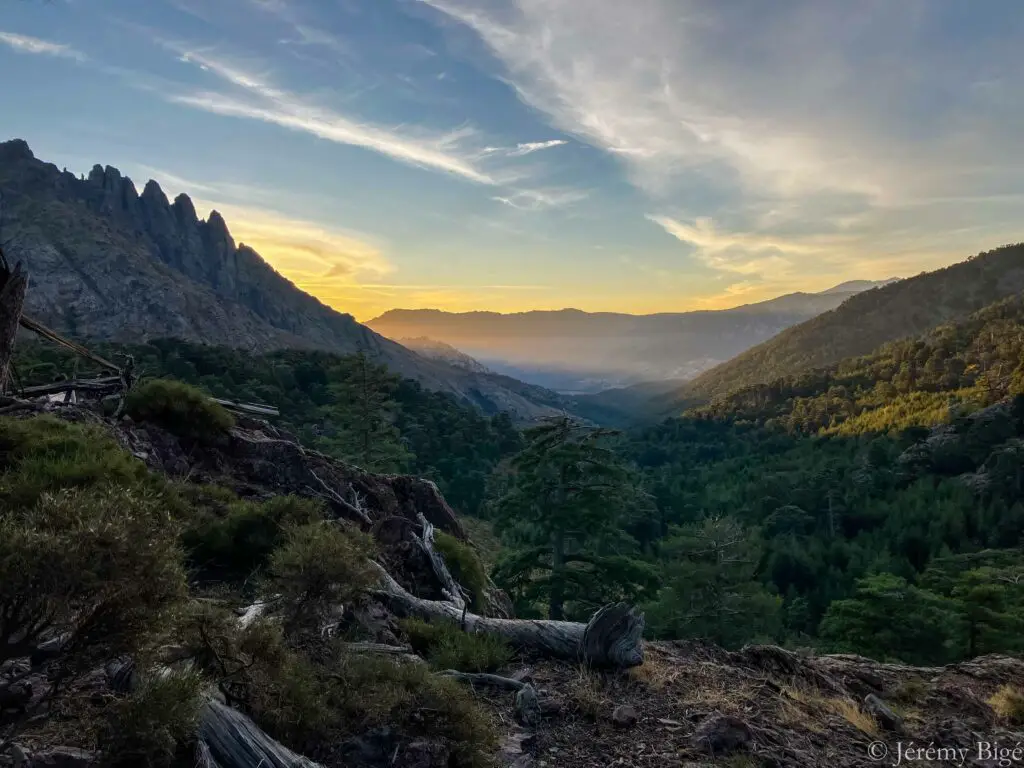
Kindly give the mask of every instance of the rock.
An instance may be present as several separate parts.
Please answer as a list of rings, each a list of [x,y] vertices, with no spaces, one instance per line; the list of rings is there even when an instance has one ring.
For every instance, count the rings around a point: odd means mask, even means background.
[[[403,768],[444,768],[449,765],[451,756],[450,749],[443,743],[418,740],[409,744],[399,752],[393,765]]]
[[[32,698],[33,690],[31,683],[24,681],[0,688],[0,710],[20,710],[24,708]]]
[[[632,728],[637,722],[639,717],[634,707],[628,704],[623,704],[615,707],[611,716],[612,724],[619,728]]]
[[[394,756],[399,748],[399,738],[392,728],[382,727],[370,731],[358,737],[351,739],[342,746],[342,753],[346,760],[346,764],[362,766],[367,765],[387,765]]]
[[[12,768],[25,768],[29,763],[29,756],[23,748],[16,743],[12,743],[8,748],[8,752],[10,756]]]
[[[891,732],[899,734],[903,734],[905,731],[902,718],[886,705],[883,701],[873,694],[869,694],[864,698],[864,703],[866,711],[873,716],[882,728]]]
[[[98,764],[94,753],[71,747],[57,747],[33,754],[29,765],[33,768],[89,768]]]
[[[529,682],[517,692],[515,698],[515,712],[517,721],[524,726],[536,726],[541,722],[542,714],[539,698],[536,689]]]
[[[703,750],[715,755],[727,754],[748,747],[753,737],[750,727],[742,720],[734,716],[715,712],[703,720],[697,727],[691,738],[691,742],[695,748]]]
[[[533,678],[532,675],[532,668],[526,667],[517,671],[508,676],[512,679],[521,682],[532,682]]]
[[[531,752],[536,747],[537,741],[536,734],[523,730],[518,730],[509,734],[502,745],[499,756],[502,765],[512,768],[522,768],[533,764]]]

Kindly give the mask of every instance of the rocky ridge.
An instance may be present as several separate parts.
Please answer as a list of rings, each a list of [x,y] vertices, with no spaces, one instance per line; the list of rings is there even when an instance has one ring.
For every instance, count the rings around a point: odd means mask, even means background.
[[[183,193],[170,202],[157,182],[150,180],[139,194],[133,181],[112,167],[96,165],[84,179],[36,158],[26,142],[17,139],[0,143],[0,191],[3,201],[0,241],[11,262],[23,261],[31,279],[24,312],[62,333],[77,337],[126,342],[168,337],[259,351],[286,347],[319,349],[346,354],[362,350],[403,376],[418,380],[430,389],[447,392],[487,412],[509,411],[519,421],[530,421],[557,413],[565,404],[551,391],[428,359],[385,338],[299,289],[275,270],[251,247],[235,242],[223,217],[214,210],[205,221],[198,217],[192,200]]]

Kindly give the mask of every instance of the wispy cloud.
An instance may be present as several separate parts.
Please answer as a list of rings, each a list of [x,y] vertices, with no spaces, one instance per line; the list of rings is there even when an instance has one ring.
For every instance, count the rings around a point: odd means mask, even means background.
[[[482,153],[486,155],[497,154],[507,157],[520,157],[540,151],[568,144],[567,140],[550,140],[548,141],[519,143],[514,147],[485,147]]]
[[[813,253],[821,249],[796,242],[789,242],[770,237],[740,233],[718,232],[710,219],[698,219],[694,225],[687,225],[669,217],[648,215],[648,219],[662,227],[666,232],[683,242],[695,246],[695,255],[708,266],[723,271],[748,276],[770,275],[775,280],[792,271],[795,265],[788,255]]]
[[[236,89],[237,95],[213,91],[169,94],[167,98],[173,102],[221,115],[261,121],[313,135],[333,142],[370,149],[404,163],[446,172],[479,184],[494,185],[500,182],[494,175],[475,166],[471,160],[472,152],[460,153],[460,146],[473,134],[473,130],[463,127],[441,134],[411,133],[354,119],[326,106],[314,103],[311,99],[273,85],[267,75],[249,72],[245,68],[217,57],[208,52],[175,46],[182,60],[200,67],[225,81]]]
[[[50,56],[85,61],[87,57],[82,53],[68,45],[53,42],[30,36],[0,30],[0,42],[16,51],[21,53]]]
[[[504,195],[493,196],[491,199],[518,210],[531,211],[567,206],[581,201],[589,197],[589,191],[580,189],[522,189],[512,191]]]

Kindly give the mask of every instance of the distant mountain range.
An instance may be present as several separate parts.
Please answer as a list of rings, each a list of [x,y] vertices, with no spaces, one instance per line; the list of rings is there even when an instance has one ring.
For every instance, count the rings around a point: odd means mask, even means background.
[[[171,203],[156,182],[150,180],[139,194],[132,181],[112,167],[95,166],[85,179],[35,158],[25,140],[0,142],[0,191],[4,197],[1,241],[10,260],[24,262],[30,278],[25,312],[62,333],[80,338],[132,342],[163,336],[257,350],[287,347],[312,348],[342,353],[363,350],[398,373],[420,381],[426,388],[446,392],[489,413],[507,411],[520,421],[530,421],[561,412],[568,403],[553,392],[485,371],[455,366],[417,354],[327,306],[280,275],[251,248],[234,242],[224,219],[214,210],[205,221],[198,218],[191,199],[182,193]]]
[[[491,312],[450,313],[438,310],[390,310],[366,324],[389,339],[426,338],[457,349],[490,369],[570,394],[588,393],[639,382],[688,379],[802,321],[834,308],[861,291],[887,284],[892,281],[852,281],[820,293],[796,293],[727,310],[635,315],[616,313],[589,313],[574,309],[503,314]]]

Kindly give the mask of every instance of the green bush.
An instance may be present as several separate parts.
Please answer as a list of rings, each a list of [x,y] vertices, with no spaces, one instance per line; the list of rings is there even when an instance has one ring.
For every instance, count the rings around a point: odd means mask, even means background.
[[[486,571],[480,558],[474,549],[468,544],[451,535],[441,531],[435,531],[435,545],[456,581],[471,593],[472,607],[477,610],[481,610],[488,583]]]
[[[122,449],[107,432],[95,426],[67,422],[52,416],[46,415],[27,419],[0,418],[0,507],[22,508],[32,506],[42,493],[68,488],[82,488],[100,484],[131,486],[143,484],[157,489],[162,485],[162,480],[149,474],[144,464]]]
[[[236,422],[230,413],[200,390],[185,383],[164,379],[153,379],[135,388],[127,397],[125,411],[133,420],[156,424],[181,437],[203,443],[213,443],[222,439]]]
[[[243,631],[228,611],[206,603],[193,603],[183,617],[179,635],[200,670],[223,687],[264,731],[294,750],[314,760],[339,765],[338,745],[371,729],[387,726],[409,740],[428,736],[449,741],[461,768],[483,768],[496,747],[496,733],[491,717],[463,686],[435,675],[423,665],[396,662],[390,659],[347,653],[342,643],[322,643],[301,653],[290,647],[279,623],[270,619],[257,620]]]
[[[294,496],[275,496],[265,501],[233,500],[205,495],[199,497],[200,503],[193,508],[196,516],[184,531],[182,539],[191,563],[205,574],[221,576],[225,578],[244,578],[267,564],[273,551],[285,543],[288,527],[324,520],[325,514],[321,502]]]
[[[106,721],[101,740],[104,750],[104,764],[113,768],[170,768],[183,753],[183,747],[194,739],[198,716],[203,703],[201,693],[204,682],[200,675],[192,673],[176,673],[149,679],[128,697],[116,701],[105,710]]]
[[[67,637],[61,651],[50,662],[50,671],[61,675],[63,686],[45,689],[44,697],[55,698],[74,687],[75,680],[111,658],[142,652],[161,637],[185,595],[185,578],[176,544],[177,532],[159,497],[138,489],[108,487],[44,493],[32,508],[0,512],[0,637],[9,639],[0,646],[0,664],[29,654],[41,641],[58,635]],[[0,738],[12,737],[5,727],[19,727],[16,720],[0,724]]]
[[[387,726],[407,738],[440,737],[450,744],[460,768],[480,768],[491,765],[490,758],[497,746],[495,725],[489,713],[458,683],[435,675],[423,666],[358,654],[347,654],[335,648],[318,663],[287,652],[278,666],[254,668],[247,707],[261,727],[288,746],[316,760],[337,759],[337,744],[374,728]]]
[[[285,532],[285,543],[271,556],[270,571],[274,590],[282,596],[291,622],[301,624],[304,619],[316,617],[321,609],[350,601],[373,585],[376,575],[369,562],[374,552],[373,541],[368,535],[321,521],[304,525],[290,525]]]
[[[402,619],[400,625],[410,644],[417,653],[425,656],[433,668],[441,670],[453,669],[465,672],[485,672],[494,671],[508,664],[513,654],[510,645],[501,638],[494,635],[482,633],[467,633],[450,621],[437,621],[429,622],[419,619]]]

